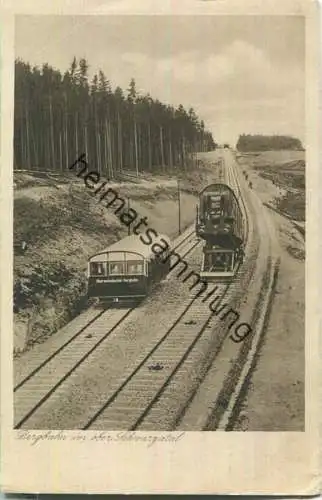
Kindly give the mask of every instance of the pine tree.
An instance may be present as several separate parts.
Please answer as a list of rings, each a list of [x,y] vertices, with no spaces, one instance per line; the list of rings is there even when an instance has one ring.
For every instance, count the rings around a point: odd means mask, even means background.
[[[117,86],[113,92],[109,81],[102,70],[95,74],[90,84],[88,80],[89,65],[85,58],[78,60],[74,57],[68,69],[62,74],[47,63],[43,64],[41,68],[35,67],[31,68],[30,64],[18,59],[15,63],[14,163],[14,169],[69,170],[69,165],[82,153],[86,153],[86,158],[92,169],[96,169],[111,178],[125,169],[133,169],[138,176],[140,170],[153,171],[161,167],[165,169],[174,167],[184,169],[188,168],[188,159],[194,151],[212,149],[215,144],[211,133],[205,129],[204,121],[200,120],[191,106],[188,113],[182,105],[177,108],[167,105],[149,95],[140,95],[137,89],[135,80],[131,78],[126,98],[122,89]],[[291,144],[285,137],[282,144]],[[274,138],[275,144],[280,144],[281,140]]]

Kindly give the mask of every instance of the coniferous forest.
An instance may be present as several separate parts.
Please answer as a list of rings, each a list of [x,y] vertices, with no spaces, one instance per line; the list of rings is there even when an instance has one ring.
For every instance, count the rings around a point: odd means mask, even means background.
[[[188,111],[181,105],[175,108],[148,95],[141,95],[137,90],[135,80],[131,79],[128,88],[124,90],[119,87],[112,89],[109,81],[101,69],[89,82],[88,71],[89,65],[85,59],[74,58],[68,70],[63,74],[46,63],[40,68],[18,59],[15,63],[14,161],[14,169],[66,172],[69,167],[84,152],[91,169],[112,178],[118,173],[131,170],[136,174],[145,171],[153,172],[168,167],[186,168],[187,160],[192,152],[213,150],[216,146],[211,133],[206,130],[204,123],[196,114],[192,107]]]
[[[304,150],[301,142],[299,139],[288,136],[278,135],[271,136],[261,135],[257,135],[243,134],[239,136],[239,138],[236,147],[238,151],[245,152],[263,151],[276,150]]]

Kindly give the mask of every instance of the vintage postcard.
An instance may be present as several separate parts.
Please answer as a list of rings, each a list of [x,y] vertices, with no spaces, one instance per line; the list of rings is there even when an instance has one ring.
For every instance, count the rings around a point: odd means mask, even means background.
[[[319,43],[319,4],[310,1],[258,2],[188,0],[181,2],[125,1],[62,2],[3,2],[1,33],[1,347],[2,487],[5,492],[36,493],[190,493],[310,495],[319,493],[319,282]]]

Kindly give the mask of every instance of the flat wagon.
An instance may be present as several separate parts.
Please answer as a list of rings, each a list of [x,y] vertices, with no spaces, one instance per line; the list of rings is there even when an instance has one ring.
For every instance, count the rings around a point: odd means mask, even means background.
[[[231,280],[235,276],[238,266],[243,262],[244,254],[243,247],[241,246],[237,248],[223,248],[222,246],[216,245],[206,242],[203,248],[202,260],[200,276],[204,279],[209,281],[224,282]]]
[[[128,301],[138,301],[149,295],[152,288],[155,283],[159,282],[168,274],[170,266],[170,258],[167,257],[170,251],[170,241],[168,237],[164,235],[160,235],[154,240],[153,245],[148,245],[144,243],[139,235],[130,235],[106,248],[91,257],[88,262],[88,298],[96,298],[104,302],[113,303]],[[152,251],[154,245],[163,240],[162,247],[167,243],[167,250],[161,255]]]

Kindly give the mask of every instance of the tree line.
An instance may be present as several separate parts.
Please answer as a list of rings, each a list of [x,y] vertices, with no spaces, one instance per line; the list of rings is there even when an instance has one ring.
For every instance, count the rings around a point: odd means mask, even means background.
[[[239,138],[236,147],[238,151],[245,152],[261,151],[274,150],[304,150],[300,140],[296,138],[290,136],[278,135],[251,135],[243,134],[239,136]]]
[[[176,108],[153,98],[148,94],[142,95],[137,91],[135,79],[131,79],[128,89],[124,90],[118,86],[113,90],[110,82],[100,69],[89,82],[87,61],[82,57],[78,62],[75,56],[69,68],[64,74],[46,63],[40,68],[18,59],[15,62],[14,160],[14,169],[65,171],[84,152],[90,166],[110,178],[123,170],[133,170],[137,175],[141,171],[153,171],[162,167],[176,167],[185,170],[188,158],[193,152],[213,150],[216,146],[212,134],[205,129],[205,124],[197,115],[192,107],[187,111],[181,104]]]

